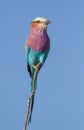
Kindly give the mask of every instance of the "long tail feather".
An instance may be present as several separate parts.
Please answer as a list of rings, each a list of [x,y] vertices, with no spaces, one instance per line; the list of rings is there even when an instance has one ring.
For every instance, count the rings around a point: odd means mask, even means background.
[[[32,79],[32,84],[31,82],[32,86],[32,91],[31,89],[32,92],[30,102],[30,109],[29,107],[30,111],[29,109],[30,112],[29,113],[28,124],[31,123],[32,114],[34,105],[34,100],[36,88],[37,78],[38,71],[37,73],[35,70],[34,75]]]
[[[31,123],[32,114],[34,103],[34,95],[35,97],[34,93],[32,96],[31,103],[31,107],[30,114],[28,122],[28,124]]]

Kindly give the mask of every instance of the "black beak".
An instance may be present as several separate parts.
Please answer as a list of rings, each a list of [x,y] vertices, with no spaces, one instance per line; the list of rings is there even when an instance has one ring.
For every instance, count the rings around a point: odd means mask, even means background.
[[[51,23],[50,19],[49,21],[48,19],[46,22],[47,25]]]

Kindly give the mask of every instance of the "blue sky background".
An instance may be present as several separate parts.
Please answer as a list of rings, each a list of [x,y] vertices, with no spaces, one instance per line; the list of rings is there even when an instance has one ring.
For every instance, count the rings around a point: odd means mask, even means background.
[[[48,33],[50,37],[51,41],[51,50],[49,54],[48,58],[45,64],[41,70],[38,77],[38,88],[36,92],[35,103],[32,120],[32,122],[29,126],[28,130],[84,130],[84,0],[41,0],[35,0],[37,1],[29,0],[0,0],[0,130],[23,130],[23,124],[25,116],[27,101],[30,94],[30,78],[27,73],[24,56],[24,45],[27,35],[28,37],[29,31],[30,21],[37,16],[48,18],[52,21],[48,28]]]

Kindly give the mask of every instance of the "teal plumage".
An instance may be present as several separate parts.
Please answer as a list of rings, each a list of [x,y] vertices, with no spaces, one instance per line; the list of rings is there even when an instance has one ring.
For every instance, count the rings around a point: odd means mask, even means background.
[[[47,27],[50,22],[49,20],[42,18],[37,18],[33,20],[31,24],[30,30],[30,34],[27,40],[26,39],[25,50],[25,58],[27,66],[27,69],[30,75],[31,79],[31,97],[32,97],[30,102],[31,106],[29,109],[30,109],[30,115],[28,121],[29,124],[31,121],[32,112],[34,103],[34,97],[37,85],[37,79],[38,73],[40,69],[43,65],[48,55],[50,48],[50,40],[47,34]]]

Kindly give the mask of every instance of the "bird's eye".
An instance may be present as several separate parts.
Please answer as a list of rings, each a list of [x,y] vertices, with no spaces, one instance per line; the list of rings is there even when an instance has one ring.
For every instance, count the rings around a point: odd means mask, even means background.
[[[38,20],[37,23],[40,23],[40,20]]]

